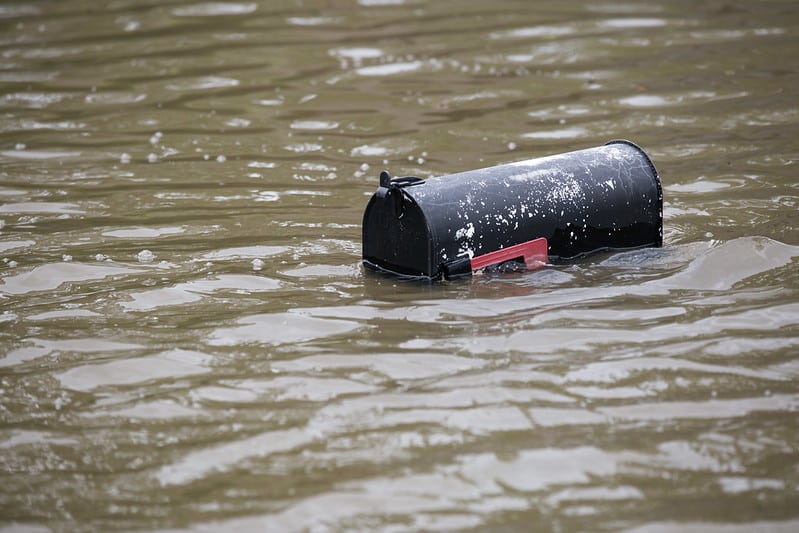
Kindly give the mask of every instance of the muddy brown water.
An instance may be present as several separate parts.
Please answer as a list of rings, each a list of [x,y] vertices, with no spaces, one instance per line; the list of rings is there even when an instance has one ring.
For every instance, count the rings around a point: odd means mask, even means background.
[[[222,530],[253,531],[794,531],[799,530],[799,234],[797,228],[799,130],[799,11],[793,1],[515,2],[384,0],[213,2],[63,0],[0,4],[0,531]],[[360,264],[360,216],[382,170],[428,177],[599,145],[613,138],[631,138],[653,157],[664,183],[665,248],[604,255],[530,272],[425,286],[365,275]]]

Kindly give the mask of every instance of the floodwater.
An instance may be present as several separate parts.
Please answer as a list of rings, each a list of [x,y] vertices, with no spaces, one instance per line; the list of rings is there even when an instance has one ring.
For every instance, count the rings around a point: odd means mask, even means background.
[[[50,0],[0,3],[0,530],[29,532],[138,530],[333,531],[799,531],[799,253],[797,169],[799,147],[799,9],[794,1],[612,1],[298,0],[219,2]],[[428,285],[366,275],[360,264],[361,216],[381,170],[429,177],[600,145],[613,138],[633,139],[652,156],[664,185],[664,248],[603,255],[541,270]]]

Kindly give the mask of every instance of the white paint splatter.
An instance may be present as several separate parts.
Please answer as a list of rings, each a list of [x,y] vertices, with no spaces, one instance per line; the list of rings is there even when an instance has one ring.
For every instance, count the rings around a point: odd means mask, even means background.
[[[461,228],[456,232],[455,237],[458,239],[462,239],[464,238],[469,239],[473,238],[475,231],[474,225],[470,221],[465,227]]]

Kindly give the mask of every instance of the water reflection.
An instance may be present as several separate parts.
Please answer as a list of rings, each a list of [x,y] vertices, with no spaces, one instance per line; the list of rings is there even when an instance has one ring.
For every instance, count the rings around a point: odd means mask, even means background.
[[[183,350],[172,350],[158,355],[113,361],[105,363],[87,365],[75,367],[55,376],[65,388],[82,391],[92,390],[96,388],[114,386],[125,386],[157,379],[176,379],[204,372],[210,360],[210,356],[201,353]]]
[[[6,277],[0,285],[0,292],[13,295],[23,294],[35,291],[46,291],[58,288],[66,283],[93,280],[98,280],[108,277],[137,273],[141,270],[118,266],[69,263],[50,263],[35,267],[30,271]]]

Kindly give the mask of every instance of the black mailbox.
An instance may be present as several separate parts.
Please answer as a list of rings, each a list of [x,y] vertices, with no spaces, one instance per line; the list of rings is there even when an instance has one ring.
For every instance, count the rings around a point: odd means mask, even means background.
[[[475,270],[519,259],[529,268],[557,259],[569,259],[600,251],[662,246],[662,189],[657,172],[651,160],[641,148],[629,141],[615,140],[602,146],[424,180],[416,177],[393,178],[385,171],[380,174],[380,185],[366,207],[363,220],[363,263],[368,268],[404,276],[438,279],[470,274]]]

